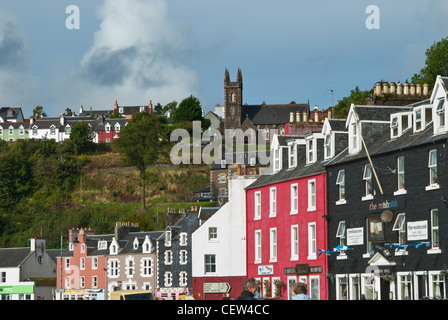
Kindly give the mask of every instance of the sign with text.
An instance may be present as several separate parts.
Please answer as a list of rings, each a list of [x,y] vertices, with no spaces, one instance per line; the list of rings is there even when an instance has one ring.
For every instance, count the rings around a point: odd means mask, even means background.
[[[258,266],[258,275],[272,275],[273,273],[273,265],[261,265],[263,266]]]
[[[421,221],[407,222],[407,240],[413,241],[414,240],[427,240],[428,238],[428,220],[425,220]]]
[[[228,282],[218,282],[216,283],[203,283],[203,290],[204,294],[211,293],[228,293],[230,290],[230,286]]]
[[[347,246],[359,245],[363,245],[364,236],[363,234],[364,228],[362,227],[358,227],[360,228],[347,228]]]

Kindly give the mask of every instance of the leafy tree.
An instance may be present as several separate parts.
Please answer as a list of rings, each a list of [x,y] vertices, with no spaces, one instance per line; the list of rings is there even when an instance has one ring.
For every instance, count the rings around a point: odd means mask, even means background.
[[[173,101],[169,103],[163,107],[162,111],[163,113],[170,112],[172,116],[177,107],[177,102],[175,101]]]
[[[94,135],[92,127],[85,121],[80,121],[82,122],[77,122],[70,132],[70,137],[71,145],[73,149],[74,155],[78,155],[92,151],[94,147],[93,139]]]
[[[154,108],[154,113],[157,115],[163,115],[163,108],[161,104],[159,103],[157,103]]]
[[[437,75],[448,76],[448,37],[433,43],[430,48],[427,49],[425,55],[426,55],[425,66],[421,69],[419,73],[415,74],[414,75],[411,80],[415,83],[419,83],[423,84],[425,82],[429,84],[429,88],[433,88]]]
[[[122,116],[122,115],[118,113],[118,110],[114,110],[114,111],[109,117],[109,118],[114,119],[120,118],[124,118],[124,116]]]
[[[35,118],[38,118],[45,117],[48,115],[44,112],[43,111],[43,107],[41,106],[35,106],[37,107],[33,109],[33,115],[31,115]]]
[[[202,121],[203,117],[202,116],[202,110],[200,102],[197,98],[192,95],[191,96],[183,100],[182,101],[174,112],[173,117],[173,122],[178,123],[186,121],[192,122],[193,121]]]
[[[168,149],[170,145],[168,138],[169,136],[167,127],[157,116],[146,111],[134,114],[132,118],[124,128],[120,132],[118,137],[113,143],[125,160],[136,167],[139,172],[142,185],[142,209],[145,209],[146,184],[147,176],[147,167],[155,164],[161,159],[169,157]]]
[[[361,91],[358,86],[353,90],[351,90],[350,96],[345,97],[338,101],[338,102],[334,107],[333,112],[334,110],[334,118],[345,118],[348,114],[352,103],[355,104],[366,104],[366,99],[372,96],[373,92],[372,90]]]

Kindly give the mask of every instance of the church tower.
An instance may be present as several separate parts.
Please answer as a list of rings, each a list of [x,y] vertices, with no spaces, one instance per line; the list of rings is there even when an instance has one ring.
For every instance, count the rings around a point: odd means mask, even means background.
[[[243,87],[242,74],[240,69],[238,68],[237,78],[236,82],[231,82],[228,69],[226,68],[225,72],[224,85],[224,102],[225,110],[224,129],[231,129],[240,128],[242,121],[242,95]]]

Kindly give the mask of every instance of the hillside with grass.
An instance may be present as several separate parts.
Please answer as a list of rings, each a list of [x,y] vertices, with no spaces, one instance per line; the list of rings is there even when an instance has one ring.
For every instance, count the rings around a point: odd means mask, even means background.
[[[56,151],[56,156],[46,155],[41,157],[43,146],[35,141],[39,145],[29,152],[28,157],[29,162],[23,164],[21,170],[28,169],[27,179],[23,183],[27,188],[22,195],[0,208],[0,247],[10,247],[27,246],[28,239],[38,236],[46,239],[48,248],[59,248],[61,232],[67,235],[70,228],[93,228],[96,234],[112,234],[117,221],[138,222],[141,230],[164,230],[167,223],[173,223],[177,217],[171,213],[186,210],[199,205],[212,206],[216,203],[199,203],[191,202],[192,192],[210,184],[209,175],[210,165],[179,165],[161,164],[148,167],[148,177],[146,181],[146,207],[142,210],[141,199],[142,186],[139,174],[136,169],[125,164],[119,154],[111,152],[74,157],[70,157],[70,175],[66,171],[67,159],[61,160],[62,155]],[[21,184],[5,193],[4,203],[9,200],[6,196],[24,188]],[[67,175],[54,182],[63,173]],[[2,192],[0,188],[0,201],[2,201]],[[45,163],[37,159],[46,159]],[[13,158],[0,160],[7,161]]]

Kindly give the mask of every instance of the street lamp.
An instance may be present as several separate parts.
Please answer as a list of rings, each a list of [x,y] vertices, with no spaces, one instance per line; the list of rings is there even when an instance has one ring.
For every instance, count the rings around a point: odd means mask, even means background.
[[[62,278],[63,266],[63,237],[68,237],[71,235],[63,235],[62,231],[61,230],[60,243],[60,292],[59,290],[60,296],[60,300],[62,300],[63,287],[62,282],[63,276]],[[74,244],[79,243],[77,236],[73,242]]]

